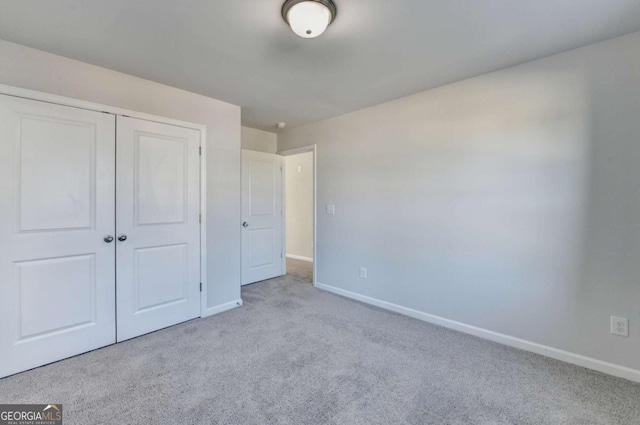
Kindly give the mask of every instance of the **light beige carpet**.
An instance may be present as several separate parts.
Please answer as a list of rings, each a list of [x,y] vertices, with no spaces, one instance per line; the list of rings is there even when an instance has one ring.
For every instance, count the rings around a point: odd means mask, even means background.
[[[0,380],[0,403],[63,403],[67,425],[112,424],[293,424],[369,424],[481,424],[581,425],[598,424],[637,425],[640,421],[640,385],[421,322],[320,291],[296,277],[290,276],[243,287],[245,306],[210,318],[193,321],[57,363]]]

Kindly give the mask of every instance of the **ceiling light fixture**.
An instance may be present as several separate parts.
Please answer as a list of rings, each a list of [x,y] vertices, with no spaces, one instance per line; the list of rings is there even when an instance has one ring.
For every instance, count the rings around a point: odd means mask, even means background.
[[[333,21],[337,14],[337,8],[332,0],[286,0],[282,7],[282,16],[285,21],[298,36],[305,38],[313,38],[322,34]]]

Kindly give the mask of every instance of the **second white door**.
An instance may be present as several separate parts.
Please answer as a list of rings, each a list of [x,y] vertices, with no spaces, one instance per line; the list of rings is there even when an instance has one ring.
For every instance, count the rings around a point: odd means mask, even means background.
[[[282,235],[282,158],[278,155],[246,150],[242,150],[242,285],[248,284],[282,275],[283,270]]]
[[[200,133],[196,130],[126,117],[118,117],[117,123],[116,168],[116,226],[117,336],[118,342],[200,316],[200,229],[199,162]]]

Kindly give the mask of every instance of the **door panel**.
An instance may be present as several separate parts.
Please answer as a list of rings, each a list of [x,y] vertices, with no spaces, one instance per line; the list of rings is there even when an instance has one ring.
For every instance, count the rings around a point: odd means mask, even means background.
[[[278,155],[252,151],[242,150],[242,202],[243,222],[242,239],[242,285],[248,284],[282,275],[282,159]]]
[[[95,141],[93,125],[75,121],[37,117],[22,117],[19,172],[20,226],[21,231],[89,229],[92,225],[95,179]]]
[[[137,298],[136,303],[136,313],[146,310],[184,301],[187,297],[188,291],[187,283],[188,279],[188,248],[187,243],[167,246],[159,246],[148,248],[135,249],[135,281]]]
[[[117,242],[117,330],[118,342],[200,316],[200,230],[199,159],[200,131],[126,117],[118,117],[117,158],[117,234],[126,236],[126,240]]]
[[[115,342],[115,244],[104,242],[104,236],[114,234],[115,208],[115,119],[112,115],[0,95],[0,228],[0,377],[92,350]]]
[[[138,184],[135,196],[137,217],[137,225],[183,223],[185,219],[186,197],[188,188],[186,171],[188,166],[187,145],[184,140],[167,139],[148,135],[140,134],[136,146],[137,150],[136,154],[137,164],[135,164]]]
[[[36,336],[50,334],[57,331],[83,326],[94,321],[96,311],[95,288],[96,284],[95,265],[95,255],[80,255],[51,259],[33,260],[16,263],[20,296],[19,305],[20,341]],[[33,314],[33,306],[37,306],[39,314]],[[73,300],[74,308],[70,309],[68,300]]]

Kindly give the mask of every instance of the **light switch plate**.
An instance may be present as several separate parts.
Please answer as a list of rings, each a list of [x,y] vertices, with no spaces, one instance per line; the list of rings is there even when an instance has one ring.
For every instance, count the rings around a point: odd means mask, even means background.
[[[333,204],[327,204],[326,207],[326,213],[330,215],[335,215],[335,205]]]

